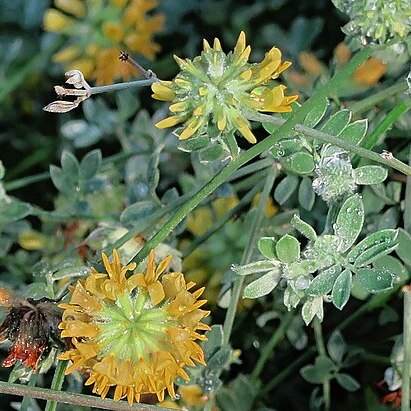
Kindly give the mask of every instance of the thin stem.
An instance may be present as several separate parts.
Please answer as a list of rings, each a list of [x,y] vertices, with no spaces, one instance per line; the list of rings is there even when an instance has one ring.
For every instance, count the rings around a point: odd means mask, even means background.
[[[20,407],[20,411],[27,411],[29,408],[31,404],[31,398],[29,397],[24,397]],[[33,387],[36,385],[38,378],[39,373],[33,373],[31,376],[29,381],[28,384],[29,387]]]
[[[288,311],[281,320],[280,324],[276,330],[272,335],[269,341],[264,347],[254,368],[251,374],[251,379],[255,380],[259,377],[275,348],[284,336],[286,331],[292,320],[294,315],[294,311]]]
[[[107,92],[118,91],[135,87],[141,87],[148,86],[159,80],[154,76],[150,78],[143,80],[137,80],[135,81],[118,83],[110,85],[100,86],[94,87],[90,87],[89,93],[92,95],[103,93]]]
[[[56,367],[51,386],[52,391],[53,390],[60,391],[62,387],[64,380],[65,375],[65,371],[67,367],[68,362],[66,361],[61,361],[59,360]],[[56,401],[52,401],[48,400],[46,404],[45,411],[55,411],[58,403]]]
[[[245,206],[249,203],[255,195],[259,192],[261,188],[261,184],[257,184],[247,193],[243,196],[237,205],[230,210],[220,219],[211,227],[205,232],[197,237],[191,242],[189,247],[184,251],[183,255],[183,259],[189,255],[197,248],[219,230],[235,215]]]
[[[325,143],[329,143],[343,148],[349,152],[354,153],[360,156],[385,165],[395,169],[406,175],[411,175],[411,167],[407,165],[390,155],[379,154],[353,144],[347,141],[315,129],[310,128],[301,124],[297,124],[293,128],[297,133],[301,133],[308,137]],[[247,112],[246,115],[248,119],[277,125],[282,125],[286,121],[279,117],[256,113]]]
[[[410,411],[410,388],[411,366],[411,286],[404,286],[402,290],[403,290],[404,294],[404,305],[403,328],[403,340],[404,354],[402,370],[402,390],[401,411]]]
[[[269,171],[258,206],[254,216],[249,234],[247,245],[242,256],[241,265],[247,264],[250,261],[264,216],[264,209],[278,173],[277,164],[274,164]],[[230,337],[241,292],[245,276],[237,276],[233,284],[232,292],[223,327],[224,344],[228,344]]]
[[[196,207],[209,195],[218,187],[223,183],[239,168],[274,145],[280,139],[291,133],[296,125],[303,120],[310,111],[316,106],[318,102],[333,93],[346,81],[354,70],[364,61],[371,56],[372,52],[371,48],[363,48],[334,78],[320,89],[316,94],[311,97],[287,120],[274,133],[233,160],[227,165],[213,178],[208,182],[189,200],[178,209],[175,213],[163,226],[145,245],[139,252],[134,259],[138,262],[143,260],[148,254],[150,250],[156,247],[160,242],[164,240],[171,231]]]
[[[56,401],[60,403],[76,405],[87,407],[98,408],[107,410],[122,411],[172,411],[171,409],[147,404],[135,404],[131,406],[126,401],[115,401],[107,398],[103,399],[93,396],[62,391],[26,386],[27,385],[0,382],[0,393],[5,394],[48,400]]]
[[[319,356],[327,356],[322,330],[322,326],[320,321],[316,317],[313,322],[314,332],[316,345]],[[331,403],[330,386],[330,380],[328,379],[323,382],[323,389],[324,407],[325,411],[329,411]]]
[[[261,391],[260,395],[263,396],[267,394],[281,383],[289,376],[292,374],[310,359],[314,354],[316,350],[313,346],[305,349],[304,348],[304,352],[281,371],[269,382],[265,384]]]
[[[404,228],[407,232],[411,233],[411,176],[407,176],[406,187],[405,195],[404,208],[403,218],[404,220]],[[411,151],[410,149],[409,158],[409,164],[411,167]]]
[[[371,108],[381,101],[383,101],[397,94],[407,91],[408,87],[405,81],[397,83],[382,90],[358,102],[348,106],[349,109],[354,113],[363,112]]]
[[[383,119],[377,126],[369,136],[367,136],[365,141],[360,145],[364,148],[368,149],[372,149],[375,145],[382,134],[386,132],[399,117],[406,112],[411,108],[411,99],[407,100],[408,101],[403,101],[387,114]],[[358,165],[360,158],[358,155],[355,155],[351,163],[355,166]]]

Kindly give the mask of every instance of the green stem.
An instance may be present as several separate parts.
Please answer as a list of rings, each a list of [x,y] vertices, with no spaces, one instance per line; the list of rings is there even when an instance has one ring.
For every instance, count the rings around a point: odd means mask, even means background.
[[[16,396],[21,396],[45,400],[56,401],[60,403],[69,404],[108,410],[121,411],[172,411],[171,409],[147,404],[135,404],[131,406],[126,401],[115,401],[107,398],[103,399],[93,396],[62,391],[26,386],[27,385],[0,382],[0,393]]]
[[[68,362],[66,361],[61,361],[59,360],[56,367],[51,386],[52,391],[53,390],[60,391],[62,387],[64,381],[65,375],[65,371],[67,367]],[[56,401],[52,401],[48,400],[46,404],[45,411],[55,411],[58,403]]]
[[[411,366],[411,286],[403,286],[404,298],[404,305],[403,328],[403,340],[404,354],[402,370],[402,392],[401,411],[410,411],[410,388]]]
[[[322,326],[320,321],[316,317],[313,322],[315,338],[316,345],[319,356],[327,356],[322,330]],[[330,380],[328,379],[323,382],[323,389],[324,407],[325,411],[329,411],[331,405],[330,384]]]
[[[135,87],[141,87],[150,85],[159,80],[154,76],[150,78],[143,80],[138,80],[129,82],[125,82],[108,85],[101,86],[95,87],[90,87],[89,92],[92,95],[103,93],[107,92],[118,91]]]
[[[405,195],[404,208],[403,218],[404,220],[404,228],[407,232],[411,233],[411,176],[407,176]],[[410,149],[409,158],[409,164],[411,167],[411,151]]]
[[[235,215],[245,206],[250,203],[253,197],[259,192],[261,188],[261,184],[256,184],[250,191],[244,195],[235,207],[234,207],[228,212],[211,227],[205,232],[197,237],[191,242],[189,247],[184,251],[183,255],[183,259],[189,255],[197,248],[219,230]]]
[[[218,187],[228,179],[237,169],[274,145],[280,139],[293,132],[293,128],[306,117],[306,116],[317,104],[317,103],[333,93],[346,81],[354,70],[364,61],[372,55],[372,50],[369,48],[363,48],[359,53],[355,55],[345,67],[336,76],[309,99],[287,120],[274,133],[233,160],[227,165],[213,178],[208,182],[188,201],[178,209],[175,213],[164,225],[145,245],[135,257],[135,261],[142,261],[148,254],[150,250],[154,248],[165,239],[170,232],[196,207],[209,195]]]
[[[316,351],[314,347],[305,348],[303,353],[293,361],[285,368],[277,374],[271,381],[264,385],[261,391],[260,395],[262,397],[268,393],[284,381],[288,377],[292,374],[304,364],[313,356]]]
[[[358,113],[363,112],[371,108],[381,101],[383,101],[397,94],[407,91],[408,87],[405,81],[402,81],[386,88],[386,89],[380,91],[358,102],[347,106],[354,113]]]
[[[369,136],[367,136],[365,141],[360,145],[364,148],[371,149],[374,147],[381,135],[385,133],[400,116],[406,112],[411,108],[411,99],[407,100],[408,101],[403,101],[388,113],[383,119],[377,126]],[[357,154],[353,159],[352,162],[354,166],[358,165],[360,158]]]
[[[310,128],[301,124],[299,124],[294,126],[294,132],[301,133],[308,137],[325,143],[329,143],[343,148],[349,152],[356,154],[360,156],[385,165],[395,169],[406,175],[411,175],[411,167],[395,158],[391,154],[385,155],[376,153],[365,148],[358,146],[347,141],[315,129]],[[246,115],[248,119],[282,126],[286,121],[279,117],[256,113],[247,112]]]
[[[255,380],[259,377],[271,355],[277,345],[281,340],[283,338],[288,327],[290,325],[294,315],[294,311],[288,311],[282,318],[279,326],[273,334],[268,342],[264,347],[254,368],[251,374],[251,379]]]
[[[260,227],[264,217],[264,209],[265,207],[276,178],[278,174],[277,164],[274,164],[269,171],[258,206],[254,216],[249,234],[247,245],[242,256],[241,265],[249,263],[252,255],[259,232]],[[228,344],[233,326],[238,303],[244,281],[245,276],[237,276],[233,286],[229,305],[227,310],[223,327],[224,344]]]
[[[27,411],[29,408],[31,404],[31,398],[29,397],[24,397],[20,407],[20,411]],[[38,373],[33,373],[31,376],[29,381],[28,384],[29,387],[33,387],[36,385],[38,378]]]

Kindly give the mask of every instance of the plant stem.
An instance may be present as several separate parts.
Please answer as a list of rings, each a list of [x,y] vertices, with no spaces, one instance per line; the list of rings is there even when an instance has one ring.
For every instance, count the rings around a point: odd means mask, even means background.
[[[260,395],[264,396],[277,386],[296,370],[307,361],[311,358],[316,351],[314,347],[305,348],[303,353],[293,361],[285,368],[281,371],[268,383],[262,388]]]
[[[2,382],[0,382],[0,393],[5,394],[55,401],[62,403],[102,409],[118,411],[172,411],[171,409],[147,404],[135,404],[131,406],[126,401],[115,401],[107,398],[103,399],[98,397],[81,394],[27,386],[26,385]]]
[[[377,126],[370,135],[366,137],[365,141],[361,145],[362,147],[368,149],[372,149],[375,145],[382,134],[386,132],[399,117],[406,112],[411,108],[411,99],[407,99],[409,100],[403,101],[399,104],[386,115],[385,115],[383,119]],[[359,164],[360,157],[356,154],[352,160],[352,164],[355,166]]]
[[[358,102],[348,106],[349,109],[354,113],[364,112],[374,106],[381,101],[383,101],[397,94],[405,92],[408,88],[408,87],[405,81],[402,81],[386,88]]]
[[[313,322],[314,332],[315,336],[315,340],[318,353],[321,356],[327,356],[322,330],[322,326],[320,321],[316,317]],[[325,411],[329,411],[331,403],[330,388],[330,380],[328,379],[323,382],[323,389],[324,407]]]
[[[255,380],[259,377],[270,356],[274,350],[277,345],[281,340],[284,336],[286,331],[292,320],[294,315],[294,311],[288,311],[283,317],[278,327],[271,337],[267,344],[264,347],[254,368],[251,374],[251,379]]]
[[[59,360],[56,367],[51,386],[52,391],[53,390],[60,391],[62,387],[64,380],[65,375],[65,371],[67,367],[68,362],[66,361],[61,361]],[[52,401],[48,400],[45,409],[45,411],[55,411],[57,407],[57,403],[56,401]]]
[[[125,82],[108,85],[101,86],[95,87],[90,87],[89,93],[92,95],[103,93],[107,92],[118,91],[135,87],[139,87],[148,86],[159,80],[154,76],[150,78],[143,80],[138,80],[129,82]]]
[[[29,408],[31,404],[31,398],[26,396],[23,399],[23,400],[20,407],[20,411],[27,411]],[[32,387],[36,385],[38,378],[38,373],[33,373],[31,376],[29,381],[28,384],[29,387]]]
[[[250,260],[252,255],[259,232],[260,227],[264,217],[264,209],[278,173],[277,164],[274,164],[271,168],[267,176],[266,180],[257,210],[256,210],[249,234],[247,245],[242,256],[241,265],[247,264]],[[228,344],[232,329],[239,300],[245,276],[237,276],[234,282],[232,289],[230,301],[226,314],[223,328],[224,344]]]
[[[402,390],[401,411],[410,411],[410,388],[411,366],[411,286],[405,286],[402,288],[404,295],[404,305],[403,328],[403,344],[404,354],[402,370]]]
[[[406,175],[411,175],[411,167],[403,163],[391,155],[381,155],[362,147],[360,147],[347,141],[318,130],[313,129],[303,125],[299,124],[294,126],[293,130],[298,133],[301,133],[308,137],[325,143],[329,143],[343,148],[349,152],[355,153],[360,156],[396,169]],[[282,126],[286,121],[279,117],[256,113],[247,112],[246,114],[248,119]]]
[[[404,228],[407,232],[411,233],[411,176],[407,176],[406,187],[404,205],[404,211],[403,215],[404,223]],[[409,164],[411,167],[411,151],[410,149],[409,158]]]
[[[208,182],[189,200],[178,209],[175,213],[164,225],[145,245],[135,257],[136,262],[142,261],[148,255],[149,251],[157,246],[182,220],[210,194],[230,177],[239,168],[266,150],[267,150],[279,140],[292,132],[294,127],[305,118],[308,113],[316,106],[318,102],[333,93],[346,81],[354,70],[363,62],[373,54],[371,48],[363,48],[360,52],[356,54],[344,68],[329,82],[321,88],[318,92],[305,102],[302,106],[271,135],[245,152],[241,154],[224,167],[219,173]]]
[[[255,195],[259,192],[261,188],[261,184],[256,184],[250,191],[243,196],[237,205],[230,210],[220,219],[211,227],[205,232],[197,237],[191,242],[189,247],[184,251],[183,255],[183,259],[189,255],[204,242],[225,225],[227,221],[228,221],[250,202]]]

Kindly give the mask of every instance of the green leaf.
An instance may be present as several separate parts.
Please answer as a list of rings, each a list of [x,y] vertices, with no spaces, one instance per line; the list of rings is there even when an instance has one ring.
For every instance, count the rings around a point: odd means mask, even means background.
[[[348,253],[347,257],[350,262],[357,260],[363,253],[373,247],[381,244],[385,244],[389,248],[397,243],[396,238],[397,240],[398,232],[399,231],[391,229],[386,229],[373,233],[365,238],[359,243]]]
[[[12,202],[2,206],[0,209],[0,215],[1,219],[5,219],[7,221],[16,221],[20,220],[29,215],[33,213],[33,207],[28,203],[23,202],[19,201],[12,201]]]
[[[373,269],[382,269],[387,271],[394,275],[394,281],[395,283],[408,280],[408,270],[404,266],[399,259],[388,255],[384,255],[373,262]],[[395,251],[398,252],[398,246]]]
[[[321,121],[325,114],[329,105],[329,102],[327,98],[322,98],[322,99],[318,101],[316,105],[308,114],[305,119],[303,123],[307,126],[313,128]]]
[[[76,181],[79,178],[80,168],[79,164],[75,156],[70,152],[66,150],[64,150],[61,157],[61,164],[64,174],[70,176],[72,180]]]
[[[300,256],[300,244],[296,238],[290,235],[286,234],[277,241],[276,248],[276,253],[280,261],[284,263],[291,263],[298,260]]]
[[[288,158],[286,158],[284,162],[286,167],[290,170],[298,174],[307,174],[312,172],[315,166],[314,162],[313,157],[310,153],[302,151],[290,155]]]
[[[285,203],[293,193],[296,189],[298,186],[298,177],[292,175],[288,175],[278,184],[274,192],[274,200],[281,205]]]
[[[80,277],[84,277],[90,274],[90,270],[89,267],[85,266],[72,266],[57,271],[57,272],[53,273],[52,277],[54,281],[66,278]]]
[[[258,243],[258,248],[262,255],[263,254],[266,258],[271,259],[277,259],[277,257],[275,251],[275,247],[277,242],[275,238],[273,237],[261,237]]]
[[[323,296],[329,293],[332,289],[335,282],[337,278],[341,272],[341,267],[336,265],[329,268],[323,271],[312,280],[309,286],[306,290],[307,294],[313,296]]]
[[[202,149],[207,146],[210,142],[210,138],[206,135],[204,136],[192,137],[179,143],[179,149],[186,152],[190,152]]]
[[[282,272],[277,269],[271,271],[249,284],[245,287],[243,296],[246,298],[254,299],[268,294],[276,287],[280,280],[282,276]]]
[[[382,183],[387,178],[388,174],[387,169],[380,166],[374,165],[367,165],[358,168],[354,170],[354,175],[356,184],[363,185],[369,185]]]
[[[5,168],[1,160],[0,161],[0,180],[4,178],[5,172]]]
[[[376,293],[384,291],[392,288],[393,284],[394,277],[389,271],[382,269],[377,269],[375,268],[371,269],[366,268],[357,270],[357,275],[358,279],[361,284],[368,292],[372,293]]]
[[[404,263],[411,266],[411,235],[403,229],[401,228],[399,229],[398,230],[398,246],[395,251],[396,251],[396,253],[401,259]]]
[[[342,132],[347,126],[351,120],[352,114],[350,110],[340,110],[331,116],[323,126],[322,126],[321,130],[322,132],[330,134],[334,136],[339,136]]]
[[[356,267],[366,266],[382,256],[388,254],[394,250],[395,250],[398,245],[399,244],[395,241],[392,242],[382,243],[374,245],[365,251],[355,260],[354,265]]]
[[[344,129],[340,135],[340,139],[341,138],[353,144],[358,145],[362,140],[366,134],[368,127],[368,119],[362,119],[354,122],[350,124]]]
[[[139,223],[143,219],[147,219],[154,211],[156,206],[153,202],[149,200],[140,201],[133,204],[128,207],[121,213],[120,217],[120,221],[124,224],[130,224],[135,225]]]
[[[317,237],[315,230],[307,223],[302,220],[298,214],[295,214],[291,220],[291,225],[298,231],[308,239],[312,241],[316,241]]]
[[[70,120],[63,125],[60,129],[62,135],[73,142],[74,146],[79,148],[86,147],[90,146],[98,141],[102,138],[104,132],[101,128],[84,120]]]
[[[352,280],[352,274],[350,270],[346,269],[340,273],[335,282],[332,289],[332,302],[337,308],[341,310],[345,306],[349,299],[351,290]]]
[[[340,386],[347,390],[347,391],[352,392],[357,391],[361,386],[358,381],[351,376],[345,373],[340,373],[336,374],[336,380]]]
[[[263,261],[258,261],[244,265],[235,267],[234,270],[237,274],[242,276],[264,272],[272,270],[277,267],[281,264],[277,261],[268,260],[261,260]]]
[[[232,353],[232,349],[229,347],[221,347],[220,349],[211,356],[207,362],[207,366],[206,367],[208,372],[215,374],[220,375],[222,371],[227,365],[227,364],[230,359]]]
[[[306,177],[304,177],[301,182],[299,187],[298,196],[299,203],[305,210],[310,211],[311,211],[315,201],[315,193],[313,189],[312,188],[312,183],[310,178]]]
[[[51,164],[49,169],[50,173],[50,176],[53,183],[56,188],[63,193],[69,194],[73,188],[73,183],[65,174],[62,169],[56,166],[52,165]]]
[[[315,360],[314,365],[308,365],[304,367],[300,370],[300,373],[305,380],[313,384],[320,384],[327,381],[331,379],[332,375],[331,373],[335,368],[335,366],[331,359],[326,356],[318,356]]]
[[[210,146],[203,149],[199,152],[199,158],[200,162],[204,163],[216,161],[222,158],[224,154],[224,150],[222,146],[218,144],[217,144]]]
[[[341,241],[339,249],[340,252],[345,252],[354,244],[361,231],[364,221],[364,209],[361,197],[357,193],[347,199],[343,204],[339,212],[335,223],[333,227],[335,234],[339,237]]]
[[[83,179],[89,179],[95,176],[99,170],[101,166],[102,160],[102,155],[100,150],[96,149],[91,151],[85,155],[81,161],[80,166],[80,172]]]
[[[206,332],[207,339],[204,344],[203,347],[206,361],[215,353],[217,352],[219,348],[223,345],[223,329],[221,325],[212,325],[210,330]]]
[[[302,317],[307,327],[316,315],[320,322],[321,321],[322,321],[324,316],[323,303],[323,298],[321,297],[313,297],[315,298],[310,298],[303,304],[302,311]]]
[[[343,357],[346,352],[347,347],[342,335],[340,331],[339,330],[335,330],[331,335],[327,343],[327,349],[330,356],[333,361],[338,364],[342,362]]]

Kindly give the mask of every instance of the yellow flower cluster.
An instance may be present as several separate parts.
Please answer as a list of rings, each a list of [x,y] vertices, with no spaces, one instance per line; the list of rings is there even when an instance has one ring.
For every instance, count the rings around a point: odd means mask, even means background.
[[[237,131],[251,143],[256,143],[256,138],[250,128],[250,124],[243,111],[272,112],[291,112],[290,104],[298,99],[297,95],[285,96],[284,91],[286,87],[282,85],[276,85],[273,81],[292,64],[288,61],[282,62],[281,51],[275,47],[265,54],[265,58],[259,64],[250,64],[248,60],[252,47],[246,45],[245,33],[241,32],[233,52],[224,53],[219,40],[215,39],[212,47],[204,39],[204,49],[201,55],[192,60],[175,57],[181,71],[172,81],[165,81],[157,82],[152,85],[153,97],[158,100],[173,102],[169,109],[174,114],[156,124],[157,128],[167,128],[184,123],[179,133],[179,139],[184,140],[196,135],[206,134],[209,126],[215,126],[222,136]]]
[[[110,84],[117,78],[128,79],[135,72],[131,66],[118,61],[119,51],[122,49],[139,54],[149,59],[153,59],[161,47],[151,39],[154,34],[162,30],[164,22],[164,16],[159,14],[151,15],[152,11],[157,5],[157,0],[54,0],[54,8],[48,9],[45,14],[43,23],[45,30],[62,34],[69,36],[68,45],[53,57],[55,61],[63,64],[67,71],[75,69],[80,70],[86,78],[95,79],[97,84]]]
[[[189,377],[183,367],[187,366],[195,366],[195,362],[204,365],[204,352],[195,340],[204,340],[205,336],[197,331],[205,331],[210,328],[200,321],[210,313],[201,309],[207,300],[198,300],[205,288],[192,292],[195,282],[186,283],[183,274],[177,272],[165,273],[171,261],[171,257],[164,259],[156,268],[153,251],[149,255],[146,273],[137,273],[127,276],[127,272],[135,270],[135,264],[121,265],[118,254],[115,250],[112,263],[104,253],[103,260],[106,272],[100,273],[93,269],[91,273],[84,281],[80,281],[73,287],[70,302],[59,306],[65,310],[60,327],[62,338],[71,338],[72,348],[61,355],[61,359],[73,361],[66,373],[77,370],[83,373],[90,373],[86,385],[93,385],[93,391],[104,398],[113,387],[115,401],[126,397],[130,404],[134,401],[139,401],[141,394],[155,393],[159,401],[163,401],[166,389],[171,397],[175,397],[174,382],[179,376],[188,381]]]

